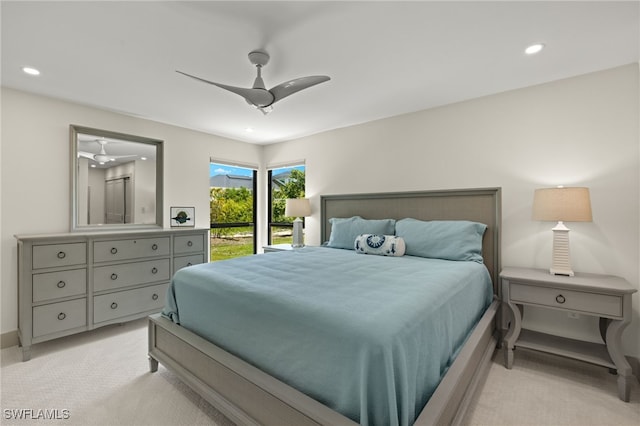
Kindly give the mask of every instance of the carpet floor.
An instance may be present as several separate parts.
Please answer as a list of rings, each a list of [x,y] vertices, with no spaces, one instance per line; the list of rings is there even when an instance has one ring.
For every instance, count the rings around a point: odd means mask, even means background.
[[[117,326],[111,326],[32,346],[32,360],[23,363],[18,346],[4,349],[0,353],[1,414],[0,423],[4,425],[35,425],[50,424],[69,425],[214,425],[225,426],[233,424],[161,365],[157,373],[150,373],[148,368],[146,319]],[[594,425],[638,426],[640,422],[640,392],[638,383],[634,381],[629,404],[617,399],[616,379],[607,369],[550,355],[519,350],[516,354],[514,368],[508,371],[502,364],[502,352],[496,351],[486,382],[472,403],[464,423],[468,425]]]

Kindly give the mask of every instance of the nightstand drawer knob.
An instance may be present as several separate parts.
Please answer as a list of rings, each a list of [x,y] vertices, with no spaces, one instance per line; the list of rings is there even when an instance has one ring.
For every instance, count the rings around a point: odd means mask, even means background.
[[[57,317],[59,321],[60,320],[64,320],[66,318],[66,314],[64,313],[59,313]]]
[[[557,303],[561,304],[565,303],[566,300],[564,296],[560,294],[561,295],[557,295],[556,298],[555,297]]]
[[[111,303],[110,308],[115,310],[116,308],[117,310],[118,304],[116,302],[112,302],[112,305]]]
[[[66,286],[66,282],[61,280],[57,283],[57,287],[61,289],[65,287]]]
[[[57,257],[60,259],[64,259],[66,257],[66,253],[62,251],[61,251],[57,253]]]
[[[193,242],[192,241],[188,241],[187,244],[188,247],[192,247],[193,246]]]
[[[112,255],[113,253],[114,255],[117,254],[118,250],[116,249],[118,248],[112,247],[110,251]]]

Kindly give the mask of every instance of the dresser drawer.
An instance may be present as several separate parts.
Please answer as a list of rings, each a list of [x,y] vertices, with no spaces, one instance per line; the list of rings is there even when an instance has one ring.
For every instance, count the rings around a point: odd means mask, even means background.
[[[174,253],[177,254],[200,252],[204,251],[204,236],[201,234],[196,234],[192,235],[186,235],[176,236],[174,239]]]
[[[157,238],[144,238],[106,241],[98,241],[94,242],[94,262],[101,262],[125,260],[147,257],[169,255],[170,251],[170,237],[161,237]]]
[[[196,255],[185,256],[175,257],[174,260],[174,273],[183,268],[194,265],[204,263],[204,254],[198,254]]]
[[[65,243],[67,244],[34,245],[32,253],[32,265],[33,269],[79,265],[85,264],[87,259],[86,252],[86,243]]]
[[[94,297],[94,323],[99,323],[140,313],[151,311],[160,311],[165,304],[166,292],[169,284],[162,284],[153,286],[107,294]]]
[[[33,307],[33,337],[43,336],[49,334],[86,326],[87,322],[86,313],[86,298]]]
[[[94,289],[96,292],[105,290],[114,289],[135,285],[163,281],[167,281],[171,278],[170,265],[170,259],[163,259],[131,263],[111,265],[107,266],[95,267],[93,271]]]
[[[57,272],[33,274],[33,287],[32,298],[33,302],[39,302],[53,299],[78,295],[82,295],[86,293],[86,269],[76,269]]]
[[[622,314],[622,297],[552,288],[516,284],[512,283],[510,286],[510,300],[516,303],[533,304],[578,311],[588,314],[609,317],[620,317]]]

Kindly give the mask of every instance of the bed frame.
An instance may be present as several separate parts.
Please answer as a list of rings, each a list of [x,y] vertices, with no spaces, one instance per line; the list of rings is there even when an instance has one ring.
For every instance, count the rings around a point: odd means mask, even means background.
[[[416,421],[415,425],[460,424],[477,388],[486,378],[491,359],[498,342],[497,319],[499,300],[501,197],[501,188],[475,189],[367,194],[321,196],[321,239],[327,242],[330,234],[329,218],[359,216],[369,219],[393,218],[398,219],[409,217],[424,220],[469,220],[485,223],[488,227],[483,239],[483,259],[493,279],[494,300],[480,321]],[[149,351],[150,371],[156,372],[160,363],[179,377],[199,394],[231,420],[240,425],[356,425],[353,421],[187,330],[157,314],[149,317]]]

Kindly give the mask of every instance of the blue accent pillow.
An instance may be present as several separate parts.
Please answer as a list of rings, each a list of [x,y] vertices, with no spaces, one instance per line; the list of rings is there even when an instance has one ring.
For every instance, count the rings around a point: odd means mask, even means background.
[[[405,253],[405,245],[404,240],[400,237],[393,235],[362,234],[355,238],[354,248],[357,253],[364,254],[370,254],[386,256],[403,256]]]
[[[488,225],[470,221],[423,221],[410,218],[399,220],[396,224],[396,235],[404,239],[406,246],[406,255],[461,261],[473,261],[483,263],[482,250],[482,237]]]
[[[331,224],[331,232],[329,240],[327,244],[328,247],[353,250],[355,238],[362,234],[394,235],[395,231],[395,219],[390,219],[368,220],[358,216],[354,216],[350,218],[330,218],[329,221]]]

